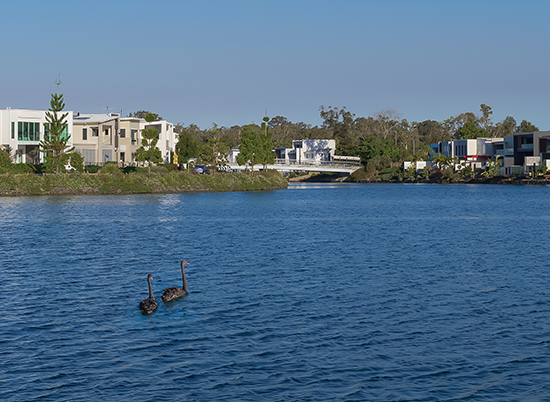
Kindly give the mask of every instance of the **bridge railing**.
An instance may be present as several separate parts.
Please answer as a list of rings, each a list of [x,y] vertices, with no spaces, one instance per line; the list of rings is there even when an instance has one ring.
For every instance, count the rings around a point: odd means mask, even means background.
[[[340,167],[353,168],[362,166],[360,162],[344,161],[326,161],[304,160],[291,160],[279,158],[276,158],[274,164],[279,165],[313,166],[330,167]]]

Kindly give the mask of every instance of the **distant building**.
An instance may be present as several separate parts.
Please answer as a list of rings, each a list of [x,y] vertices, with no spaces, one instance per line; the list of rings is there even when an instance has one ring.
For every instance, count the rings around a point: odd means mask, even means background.
[[[294,140],[292,144],[292,148],[279,148],[275,149],[276,155],[276,163],[287,164],[321,164],[324,162],[333,162],[336,147],[335,140],[317,139],[307,139],[305,140]]]
[[[118,113],[98,114],[82,114],[69,111],[62,111],[67,114],[65,135],[70,135],[68,147],[74,146],[76,151],[80,152],[84,158],[84,163],[88,165],[103,164],[109,161],[113,161],[123,164],[135,164],[135,152],[141,145],[141,130],[149,128],[156,128],[159,132],[157,147],[160,149],[164,163],[170,163],[170,153],[175,151],[177,139],[173,124],[165,120],[148,123],[143,119],[137,118],[121,118]],[[15,163],[39,163],[44,161],[42,153],[36,150],[45,133],[46,110],[6,109],[0,111],[0,145],[12,148]]]

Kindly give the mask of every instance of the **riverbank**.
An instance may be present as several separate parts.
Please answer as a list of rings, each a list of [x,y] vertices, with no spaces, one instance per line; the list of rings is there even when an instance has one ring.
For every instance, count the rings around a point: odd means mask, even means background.
[[[256,191],[282,189],[288,188],[288,181],[275,171],[258,172],[253,174],[239,173],[230,173],[207,175],[200,175],[188,172],[175,171],[166,173],[132,173],[128,174],[118,173],[101,173],[97,174],[75,173],[67,173],[46,175],[24,174],[0,174],[0,196],[57,195],[114,194],[178,193],[209,192],[240,191]]]
[[[524,185],[550,185],[550,180],[543,177],[535,179],[521,176],[515,177],[506,176],[486,177],[480,175],[466,178],[455,179],[441,178],[433,176],[428,179],[422,178],[402,178],[395,176],[389,179],[384,179],[380,177],[369,179],[365,178],[360,180],[353,181],[349,180],[349,176],[345,175],[325,174],[309,174],[307,175],[297,176],[288,180],[291,182],[312,182],[316,183],[329,182],[335,183],[340,182],[348,182],[369,184],[384,183],[394,183],[398,184],[409,183],[453,184],[501,184]]]

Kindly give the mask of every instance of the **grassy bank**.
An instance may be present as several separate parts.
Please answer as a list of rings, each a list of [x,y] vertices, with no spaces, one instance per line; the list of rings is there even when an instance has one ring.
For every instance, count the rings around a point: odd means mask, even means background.
[[[277,171],[257,172],[253,174],[239,173],[234,173],[207,175],[200,175],[183,171],[174,171],[165,173],[148,173],[136,172],[128,174],[118,173],[100,173],[96,174],[68,173],[46,175],[26,174],[0,174],[0,195],[4,196],[25,195],[93,194],[127,194],[160,193],[211,192],[234,191],[249,191],[266,190],[287,188],[288,183]]]

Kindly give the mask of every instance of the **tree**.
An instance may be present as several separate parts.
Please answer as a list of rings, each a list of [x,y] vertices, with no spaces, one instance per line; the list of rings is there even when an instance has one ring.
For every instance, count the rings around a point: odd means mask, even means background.
[[[438,155],[434,155],[432,160],[435,164],[436,162],[440,169],[444,167],[448,166],[449,162],[448,163],[449,158],[447,156],[440,153],[436,154]]]
[[[493,113],[491,107],[485,104],[481,104],[480,106],[480,110],[482,114],[483,115],[479,118],[479,122],[482,128],[488,131],[489,131],[491,126],[491,122],[490,115]]]
[[[259,134],[259,156],[258,158],[263,165],[263,169],[267,171],[267,165],[275,163],[275,154],[273,150],[273,144],[271,140],[272,136],[268,129],[267,122],[269,122],[269,117],[263,117],[263,122],[261,125],[261,130]]]
[[[475,139],[481,137],[488,137],[490,136],[487,130],[477,127],[473,119],[469,118],[467,122],[463,125],[458,132],[458,139]]]
[[[258,158],[260,154],[260,148],[259,143],[258,136],[257,132],[252,129],[251,125],[243,126],[243,130],[241,136],[241,142],[239,148],[239,153],[237,157],[237,162],[239,165],[243,165],[247,166],[248,164],[252,165],[252,171],[254,164],[258,162]]]
[[[518,127],[518,131],[522,133],[528,133],[532,132],[539,131],[539,128],[533,125],[532,123],[525,120],[522,120],[522,121]]]
[[[359,155],[361,158],[362,163],[366,163],[370,160],[376,157],[386,156],[390,158],[390,162],[398,158],[399,154],[399,150],[393,143],[392,139],[386,139],[384,140],[374,136],[370,135],[363,138],[359,147]]]
[[[320,108],[320,116],[323,120],[323,128],[331,130],[334,138],[337,143],[337,148],[342,155],[356,155],[356,151],[355,147],[358,145],[359,139],[354,137],[353,133],[355,126],[355,115],[348,111],[345,106],[340,109],[330,106],[326,110],[323,105]]]
[[[376,129],[378,137],[382,139],[387,139],[395,128],[399,124],[398,120],[400,116],[395,110],[391,109],[382,110],[375,113],[375,121],[377,122]],[[397,140],[395,140],[395,145],[397,145]]]
[[[181,163],[187,163],[190,158],[195,158],[199,157],[200,153],[201,144],[199,140],[184,129],[178,136],[178,141],[176,145],[176,153],[178,154],[178,158]]]
[[[60,115],[57,114],[63,111],[65,105],[63,99],[63,94],[51,94],[50,107],[46,114],[47,123],[44,124],[45,130],[44,139],[39,144],[39,151],[45,153],[45,165],[47,170],[59,173],[60,166],[64,165],[68,158],[64,155],[74,151],[74,147],[66,150],[70,135],[66,132],[67,127],[66,118],[69,113],[64,113]]]
[[[158,114],[143,110],[128,114],[128,117],[141,118],[145,119],[149,122],[154,121],[159,121],[164,120]],[[145,118],[148,114],[154,118],[150,121]]]
[[[497,155],[495,159],[493,160],[489,157],[486,164],[486,168],[482,175],[486,177],[494,177],[498,175],[499,175],[499,167],[502,166],[502,161],[499,160],[500,155]]]
[[[493,127],[492,132],[492,137],[497,137],[512,136],[517,126],[516,120],[512,116],[508,116],[501,122],[497,123],[495,127]]]
[[[158,130],[153,128],[143,129],[141,132],[142,138],[141,142],[142,146],[136,150],[136,161],[148,161],[148,172],[150,175],[151,169],[151,162],[157,163],[162,162],[162,155],[160,149],[156,146],[158,142]]]
[[[424,142],[428,144],[437,143],[443,141],[449,141],[451,138],[445,131],[441,123],[431,120],[427,120],[422,122],[414,124],[414,126],[418,131],[419,139]]]

